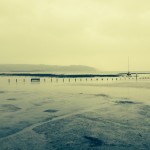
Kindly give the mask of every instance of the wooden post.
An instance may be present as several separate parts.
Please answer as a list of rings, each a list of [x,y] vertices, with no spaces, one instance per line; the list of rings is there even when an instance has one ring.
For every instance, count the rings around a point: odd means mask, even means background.
[[[138,79],[137,72],[136,74],[136,81]]]

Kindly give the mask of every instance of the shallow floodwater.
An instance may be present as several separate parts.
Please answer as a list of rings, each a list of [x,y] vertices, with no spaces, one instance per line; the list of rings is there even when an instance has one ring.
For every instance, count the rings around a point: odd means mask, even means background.
[[[31,83],[31,77],[0,77],[0,150],[47,150],[68,149],[75,150],[100,149],[105,150],[109,149],[114,150],[132,150],[136,149],[146,150],[150,150],[150,80],[149,76],[140,76],[137,81],[136,78],[91,78],[71,79],[41,78],[40,83]]]

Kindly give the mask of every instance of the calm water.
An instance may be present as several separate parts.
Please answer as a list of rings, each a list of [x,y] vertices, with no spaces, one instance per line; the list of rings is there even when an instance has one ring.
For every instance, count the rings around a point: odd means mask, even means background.
[[[38,150],[57,149],[121,149],[149,149],[150,134],[150,99],[149,101],[150,93],[150,81],[149,76],[141,75],[137,81],[136,78],[94,78],[70,79],[42,78],[41,79],[40,83],[31,83],[31,77],[0,77],[0,144],[2,150],[7,149],[13,150],[20,149],[34,149]]]

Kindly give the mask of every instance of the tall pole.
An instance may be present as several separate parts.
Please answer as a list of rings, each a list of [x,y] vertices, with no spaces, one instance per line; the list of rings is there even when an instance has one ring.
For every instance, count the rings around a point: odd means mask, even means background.
[[[129,55],[128,57],[128,74],[129,72]]]

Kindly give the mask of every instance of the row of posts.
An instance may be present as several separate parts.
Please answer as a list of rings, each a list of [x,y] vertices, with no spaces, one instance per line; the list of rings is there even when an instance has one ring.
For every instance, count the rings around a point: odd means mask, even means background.
[[[135,78],[96,78],[96,81],[101,80],[103,81],[105,79],[108,81],[109,80],[120,80],[125,79],[123,80],[128,80],[133,79],[131,80],[136,79],[136,80],[141,79],[150,79],[150,77],[139,78],[135,77]],[[76,78],[71,78],[71,79],[69,77],[68,81],[71,82],[71,80],[72,79],[74,79],[74,80],[76,83],[78,79]],[[88,79],[91,81],[93,81],[93,78],[86,78],[85,81],[88,81]],[[58,82],[58,79],[62,79],[60,78],[55,78],[56,82]],[[54,78],[51,78],[51,82],[53,82]],[[84,78],[80,78],[79,81],[82,81],[83,79]],[[9,84],[11,81],[9,78],[8,80]],[[16,83],[18,82],[18,79],[15,79]],[[65,82],[65,80],[63,77],[62,81]],[[26,82],[25,78],[24,80],[23,78],[23,82]],[[46,82],[46,80],[44,77],[44,82]]]

